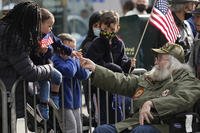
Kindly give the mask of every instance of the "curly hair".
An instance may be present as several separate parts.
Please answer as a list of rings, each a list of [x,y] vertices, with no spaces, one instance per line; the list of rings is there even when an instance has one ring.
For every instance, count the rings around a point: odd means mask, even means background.
[[[25,1],[27,2],[22,2],[14,6],[14,8],[8,12],[9,13],[0,20],[0,27],[3,33],[0,36],[1,41],[0,46],[0,51],[10,53],[15,52],[19,52],[23,51],[30,50],[31,47],[37,47],[38,43],[38,40],[41,34],[40,31],[40,25],[41,17],[40,8],[37,3],[36,3],[32,1]]]

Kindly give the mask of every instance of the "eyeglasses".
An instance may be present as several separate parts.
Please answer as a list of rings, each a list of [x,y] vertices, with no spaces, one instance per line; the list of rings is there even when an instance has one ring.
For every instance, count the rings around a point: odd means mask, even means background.
[[[162,56],[164,55],[158,55],[155,57],[155,61],[161,62],[162,61],[169,61],[169,58],[167,57]]]

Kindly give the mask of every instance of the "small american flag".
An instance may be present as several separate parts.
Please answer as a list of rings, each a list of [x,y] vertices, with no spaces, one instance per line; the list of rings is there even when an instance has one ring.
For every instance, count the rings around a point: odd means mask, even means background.
[[[153,6],[152,12],[150,18],[150,23],[159,29],[164,35],[168,41],[174,43],[177,39],[178,34],[179,36],[179,30],[176,24],[172,15],[172,13],[169,7],[169,4],[167,0],[157,0],[154,7]]]
[[[53,43],[53,39],[51,38],[50,34],[49,34],[45,35],[45,36],[41,41],[40,43],[42,48],[46,48],[47,47]]]

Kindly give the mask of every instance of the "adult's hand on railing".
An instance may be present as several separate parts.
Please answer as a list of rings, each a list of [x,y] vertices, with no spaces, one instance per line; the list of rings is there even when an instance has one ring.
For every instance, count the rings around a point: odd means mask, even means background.
[[[87,58],[86,58],[80,57],[82,58],[78,58],[80,59],[80,63],[83,68],[91,70],[93,73],[95,71],[96,65],[94,62]]]
[[[143,105],[141,109],[140,108],[139,119],[140,125],[144,125],[144,121],[145,121],[150,124],[150,120],[154,119],[153,116],[150,111],[151,109],[152,107],[153,109],[153,105],[152,101],[146,101]]]

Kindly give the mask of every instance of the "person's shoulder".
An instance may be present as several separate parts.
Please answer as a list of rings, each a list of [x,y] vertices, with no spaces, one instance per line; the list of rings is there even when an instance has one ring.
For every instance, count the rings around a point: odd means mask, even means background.
[[[100,37],[97,37],[95,38],[90,42],[94,43],[99,42],[103,42],[104,40],[104,39]]]
[[[125,14],[125,16],[136,15],[135,10],[131,10],[129,11]]]
[[[123,39],[118,36],[116,36],[113,38],[113,42],[121,45],[124,45],[124,41],[122,40]]]
[[[105,40],[104,39],[100,37],[97,37],[94,39],[93,40],[90,44],[90,48],[97,47],[101,47],[107,44]]]
[[[53,54],[51,58],[52,62],[53,61],[57,60],[61,58],[58,54]]]
[[[123,39],[118,36],[116,36],[115,35],[114,40],[121,42],[123,42]]]

